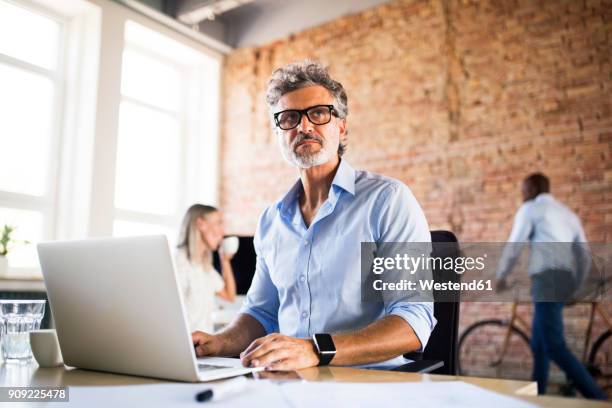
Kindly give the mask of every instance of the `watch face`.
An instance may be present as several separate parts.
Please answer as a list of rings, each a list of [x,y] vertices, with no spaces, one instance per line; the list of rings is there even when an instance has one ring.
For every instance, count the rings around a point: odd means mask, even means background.
[[[331,335],[327,334],[315,334],[318,347],[321,353],[322,352],[334,352],[336,351]]]

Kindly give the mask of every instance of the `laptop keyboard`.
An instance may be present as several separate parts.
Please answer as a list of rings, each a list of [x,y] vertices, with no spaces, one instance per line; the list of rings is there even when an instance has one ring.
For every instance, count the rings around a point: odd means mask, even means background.
[[[232,368],[227,366],[211,365],[213,364],[198,363],[198,371],[201,372],[211,371],[214,370]]]

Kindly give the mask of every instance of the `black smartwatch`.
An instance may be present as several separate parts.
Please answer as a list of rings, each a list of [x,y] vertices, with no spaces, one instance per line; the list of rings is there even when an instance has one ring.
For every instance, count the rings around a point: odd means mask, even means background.
[[[317,333],[312,336],[313,341],[317,351],[319,359],[319,366],[327,365],[331,362],[334,357],[336,353],[336,349],[331,335],[327,333]]]

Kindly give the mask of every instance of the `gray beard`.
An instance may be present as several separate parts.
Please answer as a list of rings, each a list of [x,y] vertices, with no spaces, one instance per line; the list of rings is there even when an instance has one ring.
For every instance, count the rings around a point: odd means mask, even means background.
[[[281,149],[282,154],[286,161],[293,165],[303,169],[306,169],[323,164],[330,160],[332,156],[328,150],[324,141],[321,145],[321,149],[315,153],[306,152],[299,154],[295,152],[296,145],[302,140],[296,139],[294,143],[288,146],[280,139]]]
[[[315,153],[297,154],[293,151],[292,153],[290,162],[300,168],[306,169],[323,164],[329,161],[330,157],[325,149],[321,149],[319,152]]]

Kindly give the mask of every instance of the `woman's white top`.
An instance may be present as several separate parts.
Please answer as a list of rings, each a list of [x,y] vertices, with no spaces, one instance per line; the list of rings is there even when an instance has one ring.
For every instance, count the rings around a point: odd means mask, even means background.
[[[215,293],[221,291],[225,285],[223,279],[215,269],[212,264],[198,265],[193,264],[188,260],[185,249],[178,249],[175,255],[175,261],[180,290],[181,289],[186,309],[189,326],[191,332],[198,330],[213,334],[214,327],[212,318],[215,305]]]

